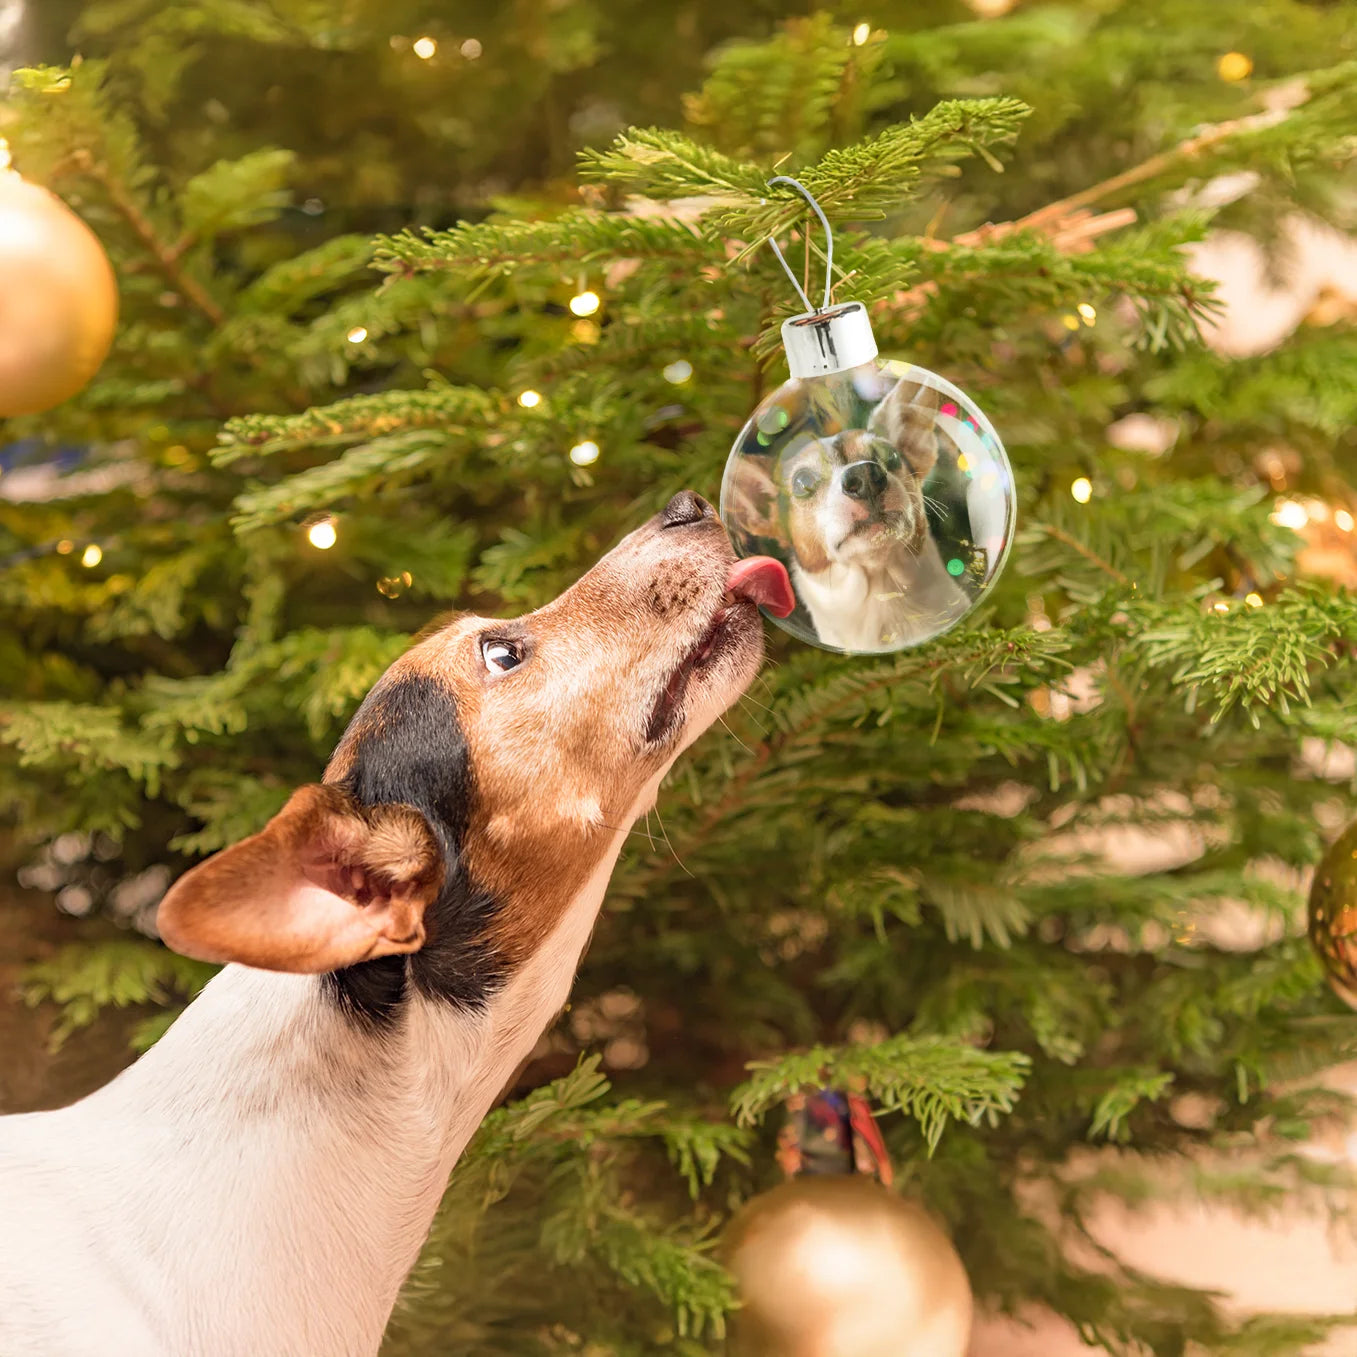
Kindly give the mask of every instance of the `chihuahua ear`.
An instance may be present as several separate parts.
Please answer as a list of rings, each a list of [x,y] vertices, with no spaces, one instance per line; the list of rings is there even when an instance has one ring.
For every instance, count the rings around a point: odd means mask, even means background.
[[[723,497],[723,514],[728,529],[746,536],[779,539],[784,536],[785,530],[780,524],[778,489],[773,476],[773,458],[765,455],[747,454],[738,457],[730,485]]]
[[[236,962],[263,969],[321,974],[377,957],[416,951],[425,942],[424,912],[442,885],[444,866],[440,844],[423,815],[407,805],[361,808],[338,787],[316,784],[300,788],[263,830],[191,869],[172,886],[160,903],[157,926],[164,943],[183,955],[214,962]]]
[[[876,408],[868,421],[868,431],[884,438],[894,446],[922,483],[937,463],[939,452],[936,420],[941,397],[935,388],[902,377]]]

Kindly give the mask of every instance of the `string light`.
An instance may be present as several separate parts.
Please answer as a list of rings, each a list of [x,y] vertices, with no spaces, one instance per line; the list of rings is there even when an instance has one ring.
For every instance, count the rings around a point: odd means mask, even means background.
[[[540,393],[535,390],[528,389],[521,392],[517,398],[520,406],[531,409],[536,407],[542,402],[542,397]]]
[[[1354,517],[1350,512],[1345,509],[1340,509],[1334,512],[1334,521],[1336,526],[1343,532],[1351,532],[1354,527]]]
[[[1097,312],[1095,307],[1091,304],[1087,302],[1081,302],[1076,308],[1078,314],[1086,326],[1092,326],[1096,323],[1097,317]]]
[[[594,463],[600,455],[600,449],[596,442],[588,439],[573,446],[569,452],[569,459],[574,465],[583,467]]]
[[[87,568],[94,568],[100,563],[103,557],[103,552],[99,544],[91,543],[85,549],[81,557],[81,565]]]
[[[1245,597],[1245,602],[1249,607],[1254,608],[1262,607],[1264,603],[1262,596],[1256,592],[1250,592]]]
[[[1309,515],[1304,505],[1297,500],[1283,500],[1276,507],[1270,517],[1275,524],[1298,531],[1305,527],[1309,519]]]
[[[414,41],[412,48],[415,55],[423,60],[429,60],[436,54],[438,45],[434,38],[427,36],[421,36]]]
[[[859,46],[865,45],[869,38],[871,31],[871,27],[869,23],[864,21],[856,25],[852,34],[852,40],[854,45]]]
[[[678,360],[663,367],[663,377],[672,384],[678,385],[686,382],[691,378],[693,370],[691,364],[685,360]]]
[[[359,344],[366,340],[368,336],[368,332],[366,328],[360,325],[354,327],[349,330],[346,337],[349,343],[354,344]]]
[[[1230,606],[1228,602],[1223,600],[1216,602],[1213,606],[1213,610],[1219,614],[1227,614],[1230,610]]]
[[[1085,477],[1080,477],[1073,482],[1070,488],[1070,492],[1075,501],[1081,504],[1085,504],[1089,502],[1092,496],[1093,489],[1091,481]]]
[[[328,517],[311,525],[307,533],[308,540],[312,546],[319,550],[328,550],[336,544],[337,538],[337,531],[334,521]]]
[[[1216,65],[1217,74],[1222,80],[1234,83],[1245,79],[1253,72],[1253,63],[1250,57],[1240,52],[1232,51],[1224,54],[1218,58]]]
[[[578,317],[585,317],[590,316],[597,312],[601,304],[601,300],[597,294],[590,290],[585,290],[572,297],[569,303],[569,310]]]
[[[481,42],[475,38],[467,38],[460,46],[459,50],[462,56],[468,60],[476,60],[482,55],[483,49]]]

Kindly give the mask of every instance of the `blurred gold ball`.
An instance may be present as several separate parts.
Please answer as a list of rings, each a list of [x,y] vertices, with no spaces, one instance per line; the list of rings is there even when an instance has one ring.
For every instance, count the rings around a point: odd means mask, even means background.
[[[1353,822],[1327,850],[1316,869],[1309,900],[1309,937],[1334,991],[1351,1007],[1357,1010],[1357,822]]]
[[[97,237],[59,198],[10,171],[0,169],[0,417],[38,413],[61,403],[85,386],[100,367],[112,343],[118,312],[117,286],[112,267]]]
[[[733,1351],[741,1357],[964,1357],[969,1341],[973,1303],[968,1276],[950,1240],[923,1209],[863,1176],[798,1177],[750,1201],[732,1223],[726,1242],[727,1263],[738,1282],[742,1305],[733,1322]]]
[[[1253,72],[1253,63],[1250,57],[1240,52],[1232,51],[1219,56],[1216,65],[1217,73],[1220,79],[1229,82],[1237,82],[1245,79]]]

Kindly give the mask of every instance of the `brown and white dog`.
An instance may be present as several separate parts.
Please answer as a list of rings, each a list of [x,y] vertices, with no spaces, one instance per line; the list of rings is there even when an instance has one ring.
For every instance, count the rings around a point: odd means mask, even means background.
[[[187,872],[160,905],[161,935],[184,954],[229,963],[154,1048],[104,1089],[61,1111],[0,1118],[0,1352],[6,1357],[363,1357],[376,1353],[391,1311],[464,1144],[565,1001],[625,835],[678,755],[747,687],[763,655],[758,605],[790,607],[785,570],[769,559],[738,562],[710,505],[684,491],[550,605],[511,622],[462,615],[416,644],[380,679],[355,716],[320,783],[300,789],[264,830]]]
[[[947,570],[928,526],[923,485],[938,460],[937,416],[939,391],[901,378],[874,410],[865,429],[848,430],[828,438],[808,439],[784,452],[775,469],[755,455],[742,458],[739,474],[747,478],[766,477],[767,484],[737,486],[751,532],[789,542],[791,580],[822,644],[851,653],[891,650],[930,639],[966,613],[972,601]]]

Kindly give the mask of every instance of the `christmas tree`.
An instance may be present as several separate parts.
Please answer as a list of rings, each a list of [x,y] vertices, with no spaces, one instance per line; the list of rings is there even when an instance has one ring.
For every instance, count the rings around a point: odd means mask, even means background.
[[[17,69],[0,120],[18,168],[64,197],[100,235],[118,273],[123,315],[112,356],[81,396],[2,427],[0,796],[31,881],[95,924],[23,978],[31,1000],[61,1004],[63,1033],[101,1021],[110,1006],[157,1005],[136,1036],[151,1043],[210,973],[154,940],[154,900],[193,861],[258,829],[323,763],[369,685],[440,608],[519,613],[552,598],[618,538],[685,486],[714,498],[735,432],[784,373],[777,326],[799,306],[765,241],[817,276],[826,258],[803,199],[766,179],[795,173],[835,225],[835,294],[867,303],[882,351],[941,373],[976,397],[1004,438],[1019,486],[1019,541],[991,602],[940,641],[887,658],[835,657],[769,632],[771,662],[747,700],[677,765],[649,834],[631,840],[566,1013],[463,1159],[387,1339],[391,1354],[717,1352],[736,1296],[715,1246],[732,1210],[772,1182],[779,1109],[797,1091],[852,1086],[871,1100],[904,1190],[947,1223],[983,1307],[1049,1306],[1106,1352],[1296,1354],[1339,1320],[1226,1314],[1209,1296],[1073,1250],[1098,1200],[1188,1193],[1255,1211],[1287,1198],[1341,1214],[1350,1179],[1293,1146],[1343,1102],[1312,1076],[1357,1050],[1357,1029],[1306,942],[1303,872],[1349,814],[1347,777],[1314,753],[1357,740],[1357,600],[1303,566],[1316,532],[1352,549],[1357,344],[1339,305],[1267,352],[1236,358],[1201,343],[1214,289],[1191,272],[1188,247],[1215,230],[1250,232],[1281,267],[1295,215],[1351,227],[1357,5],[1258,0],[1228,12],[1177,3],[868,5],[831,15],[690,4],[661,13],[618,0],[531,6],[107,0],[72,14],[81,60]],[[1136,833],[1165,850],[1131,864],[1111,848]],[[1227,906],[1256,924],[1242,942],[1213,926]]]

